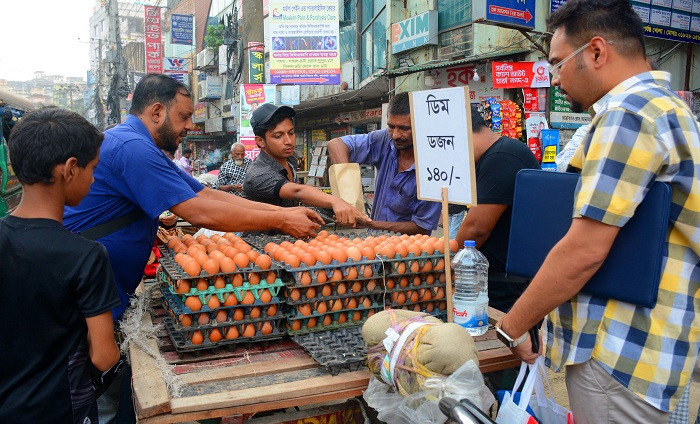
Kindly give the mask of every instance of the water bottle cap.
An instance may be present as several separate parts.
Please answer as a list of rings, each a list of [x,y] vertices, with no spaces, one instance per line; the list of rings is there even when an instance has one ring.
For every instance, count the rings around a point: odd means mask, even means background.
[[[465,240],[464,243],[464,247],[475,247],[476,244],[474,240]]]

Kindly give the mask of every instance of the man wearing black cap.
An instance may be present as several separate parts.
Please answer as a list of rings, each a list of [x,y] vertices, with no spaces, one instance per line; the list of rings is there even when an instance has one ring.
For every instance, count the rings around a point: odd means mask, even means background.
[[[353,227],[368,222],[369,218],[340,198],[325,193],[313,187],[296,183],[296,173],[297,161],[293,155],[296,141],[293,118],[296,113],[291,107],[266,103],[261,105],[253,112],[250,123],[255,135],[256,142],[262,151],[249,167],[243,186],[243,196],[252,200],[285,207],[298,206],[300,202],[305,205],[333,209],[336,221],[340,224]]]

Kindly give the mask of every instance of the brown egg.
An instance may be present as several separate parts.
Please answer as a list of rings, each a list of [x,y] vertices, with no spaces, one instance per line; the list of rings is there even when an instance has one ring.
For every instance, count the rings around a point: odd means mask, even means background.
[[[323,283],[327,282],[328,278],[327,274],[325,270],[319,270],[316,276],[316,279],[318,283]]]
[[[239,321],[243,320],[245,316],[243,308],[235,308],[233,314],[233,320],[235,321]]]
[[[249,259],[248,257],[245,253],[239,252],[234,256],[233,260],[238,269],[240,269],[248,267],[249,263]]]
[[[176,245],[181,243],[180,239],[176,236],[172,236],[170,237],[169,238],[167,244],[168,247],[171,248]]]
[[[357,308],[357,300],[354,298],[349,298],[345,309],[353,309]]]
[[[179,294],[184,294],[189,292],[191,287],[190,288],[190,283],[186,280],[177,280],[176,284],[175,285],[175,292]]]
[[[294,301],[300,300],[301,294],[299,290],[300,289],[292,289],[289,293],[289,297]]]
[[[386,287],[387,289],[391,289],[395,288],[396,284],[394,279],[392,278],[387,278],[386,281]]]
[[[241,243],[236,245],[235,247],[242,253],[246,253],[246,254],[252,250],[250,246],[246,243],[244,242]]]
[[[427,260],[424,264],[422,268],[420,268],[420,271],[423,272],[428,272],[432,270],[433,269],[432,264],[433,263],[429,260]]]
[[[322,296],[330,296],[332,292],[332,289],[330,284],[325,284],[323,287],[321,292]]]
[[[270,322],[264,322],[261,327],[260,330],[263,335],[268,335],[272,333],[273,332],[273,328]]]
[[[368,298],[364,298],[361,303],[365,308],[369,308],[371,306],[371,302]]]
[[[201,268],[199,264],[194,260],[188,260],[190,261],[184,263],[182,267],[185,272],[188,276],[193,277],[197,276],[201,273]]]
[[[396,256],[397,255],[398,255],[403,258],[407,256],[409,251],[406,245],[402,243],[400,243],[394,246]]]
[[[438,239],[434,244],[434,246],[435,250],[434,253],[437,253],[444,254],[445,252],[444,242],[442,238]]]
[[[241,274],[234,274],[232,277],[232,286],[235,287],[239,287],[243,285],[243,275]]]
[[[348,255],[345,249],[341,248],[336,248],[330,251],[330,252],[333,258],[334,259],[339,263],[343,263],[347,261],[348,257]]]
[[[307,320],[306,327],[309,328],[314,328],[317,324],[317,318],[313,317]]]
[[[277,278],[276,274],[273,272],[268,272],[265,279],[268,284],[273,284],[276,282]]]
[[[375,314],[375,310],[369,310],[369,312],[367,314],[367,318],[368,318],[374,315]]]
[[[356,282],[352,284],[351,288],[350,288],[353,293],[356,293],[362,290],[362,285],[360,282]]]
[[[219,264],[216,260],[212,259],[209,259],[202,264],[202,269],[208,273],[206,274],[212,275],[217,274],[219,271]]]
[[[420,286],[422,283],[421,277],[420,275],[416,275],[412,280],[412,284],[415,286]]]
[[[221,276],[217,276],[214,281],[214,287],[218,289],[224,288],[226,284],[226,280],[222,277]]]
[[[180,324],[184,327],[188,327],[192,325],[193,319],[192,321],[192,316],[188,314],[181,314],[179,317]]]
[[[358,311],[354,311],[352,317],[352,321],[360,321],[362,318],[362,314]]]
[[[213,252],[218,250],[218,245],[212,242],[206,244],[206,250],[209,254]]]
[[[345,277],[346,280],[353,281],[357,279],[358,277],[358,271],[356,267],[351,267],[347,269],[347,274]]]
[[[367,284],[367,289],[368,291],[372,291],[376,288],[376,284],[375,280],[369,280]]]
[[[242,304],[252,304],[255,302],[255,298],[253,292],[251,291],[245,291],[245,294],[240,302]]]
[[[201,310],[202,306],[201,302],[197,296],[191,296],[187,297],[184,303],[186,307],[193,311],[197,311]]]
[[[330,310],[331,309],[333,311],[338,311],[343,309],[343,305],[341,299],[337,299],[334,301],[332,301]]]
[[[320,313],[321,314],[326,313],[328,310],[328,308],[325,302],[326,301],[321,301],[317,303],[316,308],[316,312]]]
[[[337,322],[340,324],[344,323],[347,321],[347,317],[345,313],[342,313],[338,314]]]
[[[209,286],[207,280],[201,278],[197,280],[196,289],[199,291],[203,291],[207,290]]]
[[[190,234],[186,234],[181,238],[182,242],[188,245],[194,242],[194,238]]]
[[[301,260],[305,265],[310,266],[314,266],[316,263],[316,256],[310,253],[302,253],[301,256]]]
[[[260,317],[261,315],[261,309],[258,307],[254,307],[250,309],[249,316],[252,319],[256,319]]]
[[[249,273],[248,276],[248,281],[250,285],[258,285],[260,282],[260,277],[258,273]]]
[[[191,339],[192,344],[199,345],[197,344],[202,344],[204,340],[204,338],[202,334],[199,330],[193,332]]]
[[[223,322],[227,320],[228,316],[228,311],[226,310],[219,310],[218,312],[217,310],[216,316],[215,318],[217,322]]]
[[[266,312],[267,316],[275,316],[277,312],[277,307],[276,305],[272,305],[268,307]]]
[[[309,285],[312,281],[312,279],[310,273],[307,271],[301,273],[300,283],[303,285]]]
[[[242,334],[243,337],[250,338],[254,337],[256,333],[256,331],[255,327],[251,324],[247,324],[244,328],[244,330]]]
[[[195,254],[201,252],[201,251],[197,246],[199,245],[190,245],[187,249],[186,254],[191,257],[194,257]]]
[[[419,261],[412,261],[409,269],[412,273],[416,273],[420,270],[420,266],[418,262]]]
[[[222,259],[226,258],[225,254],[218,250],[214,250],[209,254],[210,258],[216,260],[217,262],[221,262]]]
[[[433,269],[437,271],[441,271],[444,270],[445,265],[444,258],[440,258]]]
[[[254,263],[263,270],[267,270],[270,269],[272,263],[272,259],[268,255],[262,254],[264,255],[260,255],[255,259]]]
[[[415,243],[408,246],[409,253],[411,253],[415,256],[420,256],[422,253],[422,249],[421,245]]]
[[[272,296],[269,290],[265,289],[260,293],[260,299],[263,303],[267,303],[271,302],[272,298]]]
[[[322,264],[327,265],[331,263],[333,259],[332,255],[327,251],[323,250],[321,250],[316,256],[317,260],[321,262]]]
[[[410,301],[410,302],[414,303],[419,301],[419,296],[417,291],[409,291],[411,292],[407,293],[407,296]]]
[[[238,329],[234,326],[229,326],[231,327],[228,327],[225,337],[227,339],[234,339],[239,337],[239,333]]]
[[[390,297],[391,297],[392,302],[394,302],[398,304],[404,304],[406,301],[406,297],[404,293],[402,292],[393,292]]]
[[[323,326],[328,326],[332,324],[332,318],[330,314],[324,317],[322,323]]]
[[[341,281],[343,278],[342,271],[341,273],[340,269],[336,269],[333,273],[333,274],[329,279],[330,282],[334,282]]]
[[[212,329],[209,335],[209,341],[213,343],[215,343],[221,340],[222,338],[222,336],[218,329],[214,328],[216,329]]]
[[[284,260],[285,263],[289,265],[293,268],[297,268],[301,265],[301,261],[298,256],[297,256],[293,254],[289,254]]]
[[[456,253],[458,249],[458,244],[456,239],[453,239],[449,241],[449,247],[451,251],[451,252]]]
[[[316,291],[314,287],[307,289],[305,295],[307,299],[311,299],[315,297],[316,295]]]
[[[232,259],[239,253],[241,253],[234,247],[230,247],[224,252],[225,256],[226,256]]]
[[[374,271],[371,265],[364,265],[362,268],[362,274],[364,278],[369,278],[373,276],[374,275]]]
[[[428,273],[430,274],[426,274],[424,278],[424,282],[427,284],[433,284],[434,282],[434,277],[432,273]]]
[[[435,250],[434,242],[429,241],[431,240],[425,240],[421,245],[421,250],[428,255],[433,255]]]
[[[212,295],[209,300],[208,303],[209,308],[213,310],[219,308],[221,305],[219,300],[216,295]]]
[[[370,246],[366,246],[361,249],[362,256],[366,258],[367,259],[374,259],[376,254],[375,253],[374,248]]]
[[[346,253],[348,258],[356,262],[361,260],[363,255],[362,254],[361,250],[356,247],[352,246],[347,248]]]
[[[198,320],[198,324],[202,325],[206,325],[210,323],[210,318],[209,314],[205,313],[200,313],[197,322]]]
[[[435,296],[434,294],[434,299],[443,299],[445,296],[444,289],[441,287],[440,286],[437,290]]]
[[[296,331],[300,329],[301,327],[301,321],[299,320],[293,320],[291,324],[291,326],[292,330]]]
[[[307,316],[311,315],[311,306],[308,304],[303,304],[297,306],[298,311],[304,316]]]
[[[235,293],[229,293],[224,295],[225,299],[223,306],[234,306],[238,304],[238,301],[234,294]]]
[[[407,277],[402,277],[399,281],[399,287],[400,287],[404,288],[408,286],[409,282]]]
[[[446,274],[444,272],[436,274],[438,275],[438,279],[440,283],[445,283],[446,279]]]
[[[237,268],[235,263],[234,260],[228,257],[224,256],[224,258],[220,260],[219,264],[221,272],[226,273],[230,273],[235,272]]]
[[[345,294],[347,293],[347,289],[346,285],[342,283],[338,283],[336,287],[336,293],[339,295]]]
[[[259,255],[256,251],[252,250],[251,250],[247,252],[247,255],[251,263],[254,263],[256,259],[257,259]]]

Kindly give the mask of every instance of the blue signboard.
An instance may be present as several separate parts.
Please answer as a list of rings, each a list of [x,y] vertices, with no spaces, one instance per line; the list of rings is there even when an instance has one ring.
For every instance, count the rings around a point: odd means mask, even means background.
[[[194,19],[192,15],[171,14],[171,43],[175,44],[192,45],[193,39],[193,21]]]
[[[473,16],[474,22],[487,23],[502,26],[529,29],[534,29],[535,25],[535,0],[483,0],[483,1],[473,1]]]

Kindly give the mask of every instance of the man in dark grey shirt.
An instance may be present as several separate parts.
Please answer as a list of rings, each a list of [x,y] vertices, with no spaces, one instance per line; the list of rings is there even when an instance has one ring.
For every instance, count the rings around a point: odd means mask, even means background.
[[[356,227],[369,221],[368,217],[340,198],[323,192],[313,187],[296,183],[296,160],[293,155],[296,142],[293,119],[295,112],[291,107],[274,105],[267,103],[260,106],[253,112],[250,122],[256,137],[256,142],[261,149],[260,153],[250,166],[243,184],[243,193],[244,197],[257,201],[285,207],[297,206],[301,203],[305,205],[333,209],[336,222],[344,226]]]

